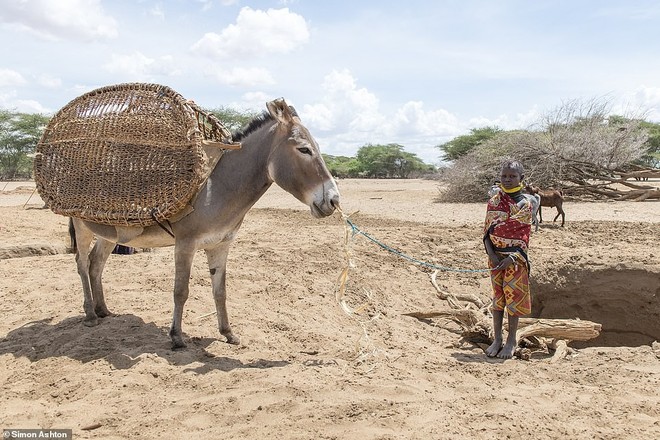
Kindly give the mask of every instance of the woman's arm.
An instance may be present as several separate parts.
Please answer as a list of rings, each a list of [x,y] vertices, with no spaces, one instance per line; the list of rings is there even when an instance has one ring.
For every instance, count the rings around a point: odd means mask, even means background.
[[[491,241],[487,235],[485,238],[484,236],[484,245],[487,253],[492,264],[496,266],[500,263],[500,259],[498,255],[496,253],[493,247],[493,245]]]

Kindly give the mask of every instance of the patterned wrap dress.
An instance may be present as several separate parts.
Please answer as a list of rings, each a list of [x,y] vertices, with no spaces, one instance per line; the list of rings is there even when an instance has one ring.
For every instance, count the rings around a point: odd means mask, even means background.
[[[493,291],[492,311],[505,311],[512,316],[523,316],[531,313],[531,298],[529,286],[529,276],[530,266],[527,253],[531,231],[532,215],[531,203],[519,193],[508,194],[501,188],[489,199],[484,229],[484,241],[489,239],[498,256],[503,257],[512,256],[516,262],[505,269],[491,271],[491,279]],[[516,200],[526,200],[520,208]],[[497,267],[489,260],[490,269]]]

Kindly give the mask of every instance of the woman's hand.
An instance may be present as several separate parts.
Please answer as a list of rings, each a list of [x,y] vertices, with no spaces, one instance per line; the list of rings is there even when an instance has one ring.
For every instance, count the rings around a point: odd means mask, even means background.
[[[500,260],[496,267],[493,269],[498,270],[503,270],[507,268],[511,265],[516,263],[515,257],[514,257],[510,255]]]

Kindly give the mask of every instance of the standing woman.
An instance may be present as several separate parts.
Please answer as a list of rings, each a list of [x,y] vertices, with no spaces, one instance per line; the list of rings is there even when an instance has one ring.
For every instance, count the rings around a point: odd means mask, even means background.
[[[494,341],[486,350],[487,356],[507,359],[513,356],[517,343],[516,335],[520,316],[528,315],[531,311],[531,297],[529,287],[529,274],[530,266],[527,252],[531,230],[532,212],[530,201],[522,194],[524,171],[522,164],[517,161],[507,161],[502,164],[499,189],[488,201],[483,241],[489,260],[493,293],[492,311],[493,315]],[[503,346],[502,328],[505,310],[508,316],[508,336]]]

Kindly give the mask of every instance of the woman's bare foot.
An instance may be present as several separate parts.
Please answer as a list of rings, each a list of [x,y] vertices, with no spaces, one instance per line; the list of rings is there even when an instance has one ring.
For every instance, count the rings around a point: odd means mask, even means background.
[[[496,357],[502,348],[502,343],[501,339],[495,339],[493,343],[485,350],[486,355],[489,357]]]
[[[515,351],[516,345],[517,344],[513,343],[507,342],[501,349],[497,354],[497,357],[503,359],[508,359],[512,358]]]

